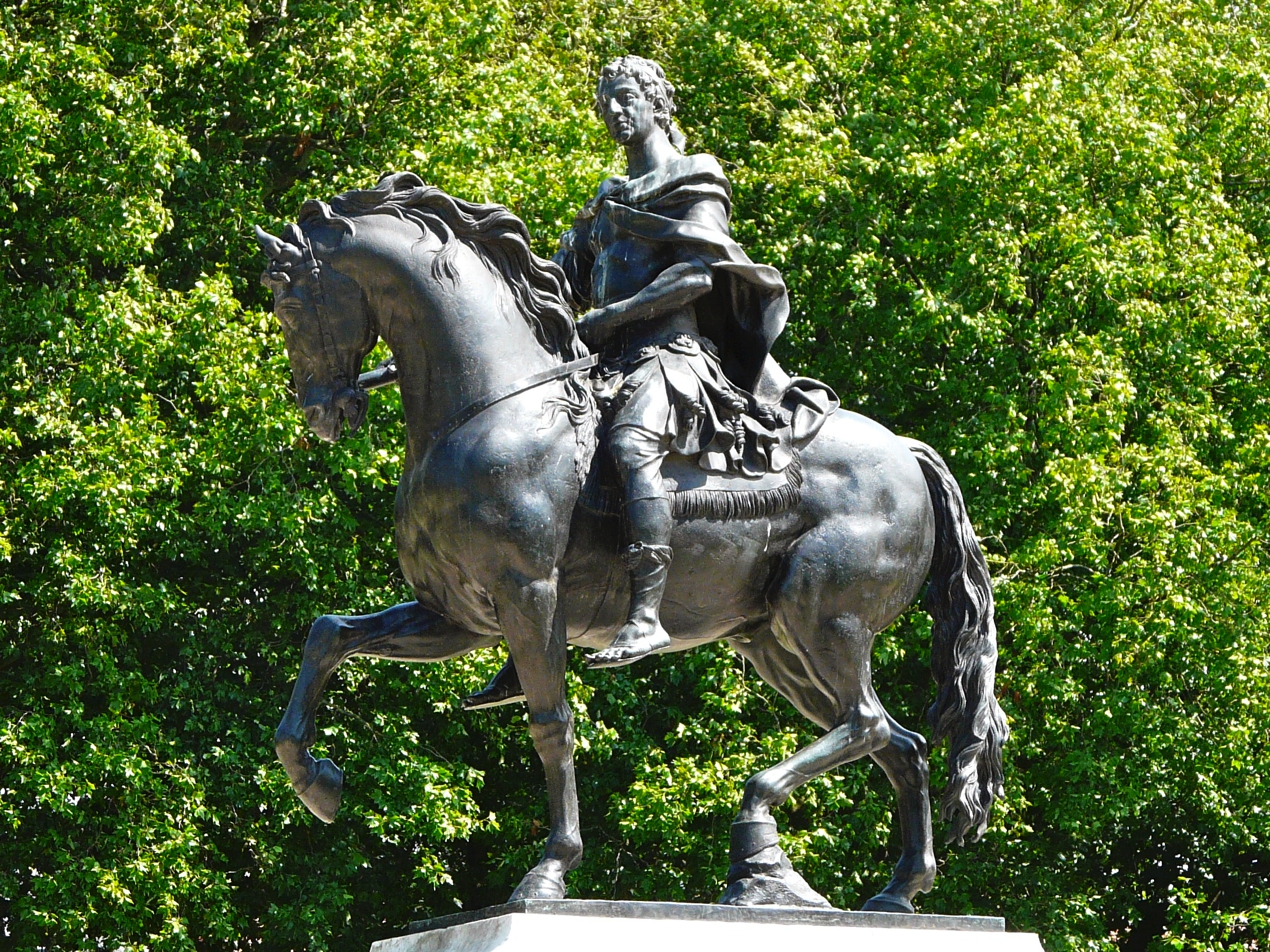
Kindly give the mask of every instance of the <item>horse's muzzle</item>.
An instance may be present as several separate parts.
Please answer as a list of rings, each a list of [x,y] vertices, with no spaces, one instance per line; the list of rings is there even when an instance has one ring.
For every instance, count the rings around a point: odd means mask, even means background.
[[[346,423],[350,433],[355,433],[364,421],[368,406],[368,397],[367,392],[350,388],[343,388],[335,393],[329,400],[306,404],[302,409],[310,429],[322,440],[333,443],[340,438]]]

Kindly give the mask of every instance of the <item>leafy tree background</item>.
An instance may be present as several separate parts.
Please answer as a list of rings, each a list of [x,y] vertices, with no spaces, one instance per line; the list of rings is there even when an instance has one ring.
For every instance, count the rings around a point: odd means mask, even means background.
[[[628,50],[661,59],[679,90],[679,119],[693,147],[723,158],[736,188],[735,234],[754,256],[786,274],[795,311],[779,357],[839,387],[845,403],[938,447],[961,481],[999,583],[1000,693],[1015,733],[1007,751],[1008,795],[982,843],[940,852],[942,877],[924,912],[1000,914],[1057,950],[1265,949],[1270,931],[1270,620],[1270,296],[1270,8],[1261,0],[663,0],[601,5],[590,0],[18,0],[0,9],[0,943],[13,949],[363,949],[417,917],[502,901],[539,848],[546,814],[540,773],[518,709],[464,715],[456,703],[498,666],[495,651],[437,668],[355,662],[340,670],[321,718],[322,746],[349,771],[342,818],[327,828],[304,812],[272,757],[271,742],[309,621],[323,611],[372,612],[404,597],[389,531],[403,433],[395,394],[376,393],[366,428],[335,448],[311,442],[294,407],[249,225],[278,228],[305,199],[372,183],[383,170],[410,168],[458,196],[504,202],[528,221],[542,254],[618,157],[589,108],[597,66]],[[723,647],[573,679],[586,859],[571,881],[574,896],[713,901],[726,871],[726,832],[744,777],[811,738],[810,727]],[[786,847],[811,882],[840,906],[854,907],[884,883],[898,850],[885,778],[865,763],[807,785],[781,812]],[[877,683],[893,714],[918,727],[930,697],[927,617],[916,611],[878,640]]]

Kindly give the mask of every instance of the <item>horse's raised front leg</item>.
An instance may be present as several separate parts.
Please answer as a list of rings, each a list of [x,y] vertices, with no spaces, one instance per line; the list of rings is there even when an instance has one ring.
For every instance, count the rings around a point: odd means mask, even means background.
[[[896,791],[902,844],[902,853],[890,882],[883,891],[864,904],[863,910],[893,912],[914,912],[912,899],[919,892],[929,892],[933,886],[936,874],[929,796],[929,773],[926,741],[921,735],[904,728],[888,716],[891,738],[889,745],[872,753],[872,759],[882,767]]]
[[[330,824],[335,818],[342,793],[343,772],[329,759],[316,760],[308,750],[316,738],[315,712],[329,678],[340,663],[355,656],[419,662],[440,661],[499,643],[499,637],[475,634],[452,624],[442,616],[411,601],[378,613],[362,616],[323,615],[313,623],[304,647],[301,666],[287,709],[275,734],[275,750],[303,804],[320,819]]]
[[[541,861],[523,877],[510,899],[561,898],[565,895],[565,874],[577,866],[582,856],[573,757],[574,740],[573,718],[566,690],[567,638],[562,612],[557,612],[558,570],[546,578],[532,580],[513,576],[506,581],[498,601],[499,616],[526,699],[530,716],[529,731],[546,772],[550,829]]]

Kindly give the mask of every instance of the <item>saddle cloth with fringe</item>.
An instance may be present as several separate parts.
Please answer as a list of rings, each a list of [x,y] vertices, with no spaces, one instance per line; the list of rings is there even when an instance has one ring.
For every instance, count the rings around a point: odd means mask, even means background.
[[[788,511],[800,504],[803,478],[800,450],[809,443],[840,404],[832,390],[821,382],[802,377],[787,379],[781,399],[777,403],[786,422],[780,431],[781,450],[790,460],[781,470],[757,476],[706,471],[692,458],[676,454],[667,457],[661,468],[671,501],[675,519],[707,518],[719,520],[760,518]],[[616,470],[607,452],[596,452],[596,442],[603,430],[602,426],[580,435],[578,465],[583,487],[578,505],[597,514],[618,515],[622,512],[622,492]]]
[[[701,469],[693,459],[678,455],[670,455],[663,465],[662,474],[671,499],[675,519],[702,518],[720,520],[757,518],[779,514],[798,506],[803,479],[801,459],[794,449],[792,459],[782,471],[757,477],[712,473]],[[606,454],[596,453],[579,498],[579,505],[593,512],[608,515],[619,515],[622,510],[622,492]]]

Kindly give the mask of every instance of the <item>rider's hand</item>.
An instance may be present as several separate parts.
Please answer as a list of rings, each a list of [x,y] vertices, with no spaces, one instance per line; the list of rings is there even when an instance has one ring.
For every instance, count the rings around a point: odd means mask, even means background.
[[[606,325],[608,314],[606,308],[589,310],[578,322],[576,328],[579,335],[585,344],[592,350],[597,350],[608,335],[609,329]]]

